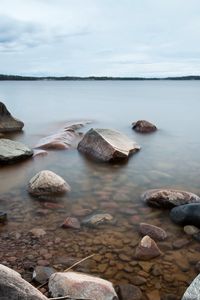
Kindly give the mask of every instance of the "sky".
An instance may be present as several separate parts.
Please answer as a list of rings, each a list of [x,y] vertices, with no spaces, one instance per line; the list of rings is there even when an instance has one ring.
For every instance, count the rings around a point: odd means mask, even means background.
[[[42,76],[119,76],[124,77],[128,76],[157,77],[191,75],[200,75],[200,0],[195,0],[0,0],[0,74],[12,74]]]

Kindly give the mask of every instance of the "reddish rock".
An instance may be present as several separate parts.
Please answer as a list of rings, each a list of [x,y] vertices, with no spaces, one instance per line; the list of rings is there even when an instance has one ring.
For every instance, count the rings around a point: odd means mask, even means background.
[[[167,238],[167,233],[162,229],[156,226],[150,224],[144,223],[140,223],[139,228],[140,231],[143,236],[147,235],[153,239],[160,241],[161,241]]]
[[[117,292],[119,296],[119,300],[138,300],[142,299],[142,293],[139,287],[135,286],[131,284],[120,284],[120,285],[116,287]]]
[[[133,127],[131,128],[138,132],[143,133],[148,133],[153,132],[157,130],[157,127],[153,124],[145,120],[138,120],[137,122],[133,122],[132,125]]]
[[[140,260],[148,260],[156,257],[161,255],[161,252],[154,240],[150,238],[150,237],[146,235],[147,236],[143,237],[139,244],[137,248],[136,247],[135,257]]]
[[[62,225],[63,228],[70,228],[79,229],[80,227],[80,223],[78,219],[73,217],[67,217],[64,221]]]

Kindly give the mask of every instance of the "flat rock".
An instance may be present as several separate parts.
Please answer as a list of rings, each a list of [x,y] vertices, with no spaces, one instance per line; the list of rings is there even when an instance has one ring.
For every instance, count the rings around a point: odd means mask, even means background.
[[[45,235],[46,235],[46,231],[41,228],[34,228],[30,230],[30,232],[34,237],[39,238]]]
[[[193,204],[188,204],[176,207],[172,209],[170,213],[170,217],[174,223],[181,225],[193,225],[199,228],[200,228],[200,204],[192,203]]]
[[[86,217],[82,220],[82,224],[87,226],[94,227],[101,225],[110,223],[112,224],[114,223],[114,219],[113,216],[107,213],[98,213],[100,214],[96,214],[90,215]]]
[[[50,267],[40,266],[36,266],[33,272],[33,277],[32,275],[33,280],[34,280],[41,284],[45,283],[50,277],[52,274],[56,272],[55,269],[54,269]]]
[[[149,260],[156,257],[161,255],[161,252],[154,240],[150,238],[150,237],[146,235],[147,236],[143,237],[136,249],[135,256],[137,259],[142,260]]]
[[[200,229],[192,225],[187,225],[185,226],[184,227],[184,232],[189,235],[193,235],[199,233],[200,231]]]
[[[145,120],[139,120],[137,121],[132,123],[132,129],[133,129],[138,132],[143,133],[149,133],[153,132],[157,130],[157,127],[153,124]]]
[[[34,196],[39,196],[55,194],[62,194],[68,191],[70,191],[70,187],[66,181],[61,177],[53,172],[48,170],[44,170],[38,173],[30,180],[28,188],[29,193],[33,195]]]
[[[0,299],[4,300],[14,300],[18,299],[23,300],[48,300],[45,296],[29,283],[23,279],[22,278],[20,274],[13,270],[1,264],[0,265]]]
[[[0,102],[0,132],[9,132],[20,131],[24,127],[24,123],[21,121],[13,117],[9,111],[8,110],[4,103]]]
[[[200,197],[192,193],[185,191],[169,189],[151,189],[153,190],[148,190],[144,193],[141,195],[141,199],[147,203],[150,206],[157,208],[173,208],[171,207],[192,203],[200,203]]]
[[[19,161],[24,160],[32,156],[33,155],[33,151],[25,145],[19,142],[14,141],[7,139],[2,139],[4,138],[0,139],[0,164],[9,164],[14,163]]]
[[[118,292],[119,298],[121,300],[141,300],[142,298],[142,293],[139,287],[135,286],[131,284],[122,284],[118,285],[116,289],[117,289],[117,294]]]
[[[187,289],[182,298],[182,300],[200,300],[200,273],[192,282],[188,288]]]
[[[111,300],[118,299],[117,295],[113,287],[112,283],[103,279],[82,273],[74,272],[61,272],[59,273],[55,273],[50,277],[49,282],[49,290],[53,297],[64,296],[68,295],[71,299],[81,299],[104,300]]]
[[[144,223],[140,223],[139,225],[139,229],[142,235],[147,235],[153,239],[156,240],[161,241],[166,239],[167,237],[167,233],[161,228],[150,224]]]
[[[62,225],[63,228],[70,228],[79,229],[80,227],[80,223],[78,219],[73,217],[67,217],[64,221]]]
[[[135,142],[119,132],[109,129],[90,129],[84,136],[78,145],[78,150],[83,153],[90,157],[104,162],[108,162],[127,159],[130,155],[130,154],[135,152],[139,150],[140,148]]]

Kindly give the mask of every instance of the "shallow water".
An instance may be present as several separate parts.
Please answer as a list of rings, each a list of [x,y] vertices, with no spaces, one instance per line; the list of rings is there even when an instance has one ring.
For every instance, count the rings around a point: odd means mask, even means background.
[[[16,165],[0,167],[0,210],[8,211],[8,223],[0,228],[2,239],[1,259],[10,266],[10,261],[6,259],[5,248],[9,241],[9,235],[13,235],[12,246],[13,256],[19,255],[20,250],[25,257],[36,251],[34,258],[36,262],[41,256],[39,252],[42,247],[47,248],[48,252],[53,253],[48,262],[63,270],[63,260],[70,256],[78,258],[94,253],[98,254],[83,266],[84,271],[112,280],[116,284],[127,282],[135,284],[134,276],[139,275],[147,280],[140,286],[144,293],[144,300],[146,294],[157,291],[164,300],[167,294],[176,294],[180,299],[185,289],[196,274],[195,264],[200,258],[198,242],[185,235],[182,229],[171,223],[168,216],[168,211],[162,211],[149,208],[140,200],[140,194],[149,188],[170,187],[187,190],[200,195],[200,158],[199,154],[200,140],[199,136],[200,124],[199,118],[200,106],[200,81],[64,81],[10,82],[0,82],[0,99],[5,103],[12,114],[25,122],[25,127],[23,133],[9,135],[13,139],[34,146],[40,138],[53,133],[69,120],[92,120],[91,124],[80,130],[84,132],[91,127],[107,127],[119,130],[135,140],[142,148],[140,152],[132,156],[127,163],[110,165],[94,162],[86,159],[74,149],[66,151],[51,151],[46,157],[38,157]],[[54,199],[60,206],[53,209],[43,202],[31,198],[26,191],[28,180],[39,171],[44,169],[49,169],[64,177],[71,186],[72,190],[69,194],[58,199]],[[134,259],[135,247],[141,238],[138,232],[138,222],[146,222],[160,226],[168,232],[168,240],[158,243],[164,255],[149,262],[153,264],[148,271],[142,263]],[[83,227],[79,230],[63,229],[59,227],[67,215],[72,216],[81,208],[90,209],[94,212],[102,211],[111,213],[116,219],[116,225],[106,225],[93,229]],[[131,123],[139,119],[146,119],[156,124],[159,129],[156,133],[148,135],[137,134],[131,128]],[[24,244],[29,231],[36,227],[43,228],[47,233],[48,239],[35,244],[33,248],[31,243],[24,248]],[[180,238],[188,239],[188,244],[180,249],[174,249],[173,242]],[[20,270],[22,258],[12,265]],[[16,241],[15,236],[18,232],[23,236]],[[151,270],[160,268],[160,273]]]

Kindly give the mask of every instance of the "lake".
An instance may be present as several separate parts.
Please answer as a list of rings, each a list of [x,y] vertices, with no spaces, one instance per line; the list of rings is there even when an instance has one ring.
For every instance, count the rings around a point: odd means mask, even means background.
[[[140,200],[140,195],[148,189],[168,187],[190,191],[200,195],[200,134],[200,81],[23,81],[0,81],[0,100],[4,102],[11,113],[25,123],[24,132],[7,135],[12,139],[23,142],[32,148],[43,137],[55,132],[67,122],[75,120],[91,120],[90,124],[79,131],[85,132],[92,127],[117,129],[133,139],[141,146],[141,151],[133,155],[126,164],[105,164],[87,160],[75,149],[63,151],[51,151],[47,156],[39,157],[11,166],[0,166],[0,210],[6,210],[8,214],[8,222],[0,227],[1,240],[0,247],[0,255],[1,261],[21,272],[24,277],[30,279],[30,268],[24,267],[28,265],[33,267],[37,264],[52,265],[59,270],[63,270],[74,259],[78,260],[91,254],[97,254],[76,269],[111,280],[114,284],[125,283],[137,284],[148,297],[159,295],[164,299],[172,295],[180,299],[186,288],[197,273],[195,266],[200,259],[200,244],[185,234],[182,228],[173,224],[169,218],[169,212],[150,208]],[[45,202],[32,199],[27,192],[28,181],[38,172],[45,169],[51,170],[63,177],[71,186],[71,192],[63,197],[54,199],[55,206],[51,205],[52,199]],[[157,243],[164,255],[148,262],[137,261],[134,257],[135,249],[141,238],[138,229],[139,222],[145,222],[159,226],[167,231],[168,237],[166,241]],[[66,217],[76,215],[76,210],[86,209],[95,212],[108,212],[116,218],[116,225],[103,225],[93,229],[82,226],[80,230],[64,229],[60,226]],[[159,130],[152,134],[146,135],[138,134],[132,130],[131,123],[140,119],[145,119],[155,124]],[[40,227],[46,231],[46,235],[39,240],[31,238],[29,230]],[[185,244],[179,248],[174,247],[174,240],[185,239]]]

